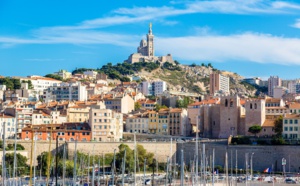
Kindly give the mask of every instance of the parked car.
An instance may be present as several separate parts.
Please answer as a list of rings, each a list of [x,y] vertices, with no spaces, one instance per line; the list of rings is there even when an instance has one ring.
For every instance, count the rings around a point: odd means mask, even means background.
[[[289,178],[285,180],[285,183],[288,184],[296,184],[296,181],[292,179]]]

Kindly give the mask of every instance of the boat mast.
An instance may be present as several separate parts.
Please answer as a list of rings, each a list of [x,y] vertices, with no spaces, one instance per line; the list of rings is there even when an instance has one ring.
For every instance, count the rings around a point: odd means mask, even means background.
[[[123,161],[122,170],[122,185],[124,185],[124,176],[125,172],[126,158],[126,148],[125,148]]]

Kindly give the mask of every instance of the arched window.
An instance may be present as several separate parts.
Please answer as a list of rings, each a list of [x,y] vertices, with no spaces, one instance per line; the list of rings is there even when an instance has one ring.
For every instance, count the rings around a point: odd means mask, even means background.
[[[252,103],[250,103],[250,109],[252,109]]]
[[[256,110],[257,108],[257,104],[255,102],[254,107]]]
[[[228,100],[226,98],[225,103],[225,107],[228,107]]]
[[[230,107],[233,107],[233,99],[230,99]]]

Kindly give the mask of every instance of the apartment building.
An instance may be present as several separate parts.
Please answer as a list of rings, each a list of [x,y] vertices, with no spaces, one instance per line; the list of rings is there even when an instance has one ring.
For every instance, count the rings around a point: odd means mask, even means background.
[[[282,80],[277,76],[270,76],[270,78],[268,80],[268,95],[272,97],[274,96],[274,89],[275,87],[279,87],[282,86]]]
[[[80,123],[72,123],[54,124],[50,124],[34,125],[32,126],[30,125],[22,129],[21,135],[20,136],[22,140],[31,140],[34,134],[37,140],[55,140],[58,138],[59,141],[91,141],[91,131],[90,127],[88,123],[82,123],[84,122]]]
[[[123,134],[123,114],[121,113],[116,112],[110,109],[91,108],[89,114],[89,124],[91,128],[92,134],[92,140],[95,141],[104,141],[102,142],[109,141],[120,141],[121,138],[122,140]]]
[[[50,115],[46,113],[41,110],[34,110],[32,116],[32,124],[35,125],[40,124],[38,125],[43,124],[48,124],[52,123],[52,119]]]
[[[191,134],[192,127],[189,124],[188,120],[188,116],[187,109],[178,108],[174,108],[169,110],[169,134],[175,136],[187,136]]]
[[[64,100],[75,101],[86,101],[87,99],[87,91],[86,86],[81,84],[80,82],[75,82],[77,83],[66,83],[54,84],[54,85],[47,88],[48,89],[43,92],[44,93],[43,98],[45,102],[54,101],[60,101]]]
[[[32,122],[33,108],[19,107],[15,108],[6,108],[4,111],[5,114],[10,115],[16,118],[17,130],[18,135],[20,135],[22,131],[22,129],[28,125],[32,124]]]
[[[2,140],[3,138],[4,132],[5,134],[5,138],[8,139],[14,138],[15,134],[16,134],[15,132],[16,122],[16,118],[10,115],[4,114],[5,113],[0,113],[0,135]],[[5,131],[3,131],[3,125],[5,125]]]
[[[146,96],[153,95],[155,96],[160,95],[166,90],[167,90],[167,85],[165,81],[144,81],[138,85],[138,90]]]
[[[213,72],[215,73],[210,74],[210,94],[213,95],[216,93],[226,94],[229,93],[229,78],[221,74],[217,73]]]
[[[107,97],[103,99],[106,107],[108,109],[110,109],[120,113],[126,114],[132,112],[134,109],[134,101],[128,94],[124,93],[124,94],[117,95],[113,94],[112,97]]]
[[[81,106],[76,105],[68,107],[67,112],[67,121],[70,122],[88,122],[89,120],[89,115],[90,107],[85,106]]]
[[[48,88],[53,86],[54,84],[58,84],[62,82],[60,81],[55,79],[39,76],[29,76],[26,78],[19,78],[22,83],[23,80],[26,81],[30,80],[33,86],[33,89],[37,91],[41,95],[43,95],[43,91]],[[17,76],[16,78],[18,78]]]
[[[97,78],[97,74],[99,74],[95,71],[91,70],[87,71],[84,71],[83,74],[89,79],[96,79]]]
[[[126,131],[128,132],[135,133],[133,132],[140,133],[148,133],[149,129],[149,122],[148,113],[144,113],[146,114],[138,114],[132,115],[127,118],[126,119]]]
[[[300,120],[300,115],[298,114],[285,114],[283,118],[283,130],[282,134],[285,139],[299,139],[300,137],[300,124],[299,126]]]

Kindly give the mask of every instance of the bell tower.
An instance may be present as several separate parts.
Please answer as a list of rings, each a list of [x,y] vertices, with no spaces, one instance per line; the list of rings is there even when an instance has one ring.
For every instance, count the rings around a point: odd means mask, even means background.
[[[152,23],[150,23],[149,26],[149,30],[147,36],[147,42],[148,46],[147,47],[147,51],[148,57],[154,56],[154,40],[153,42],[154,38],[154,35],[152,33]]]

